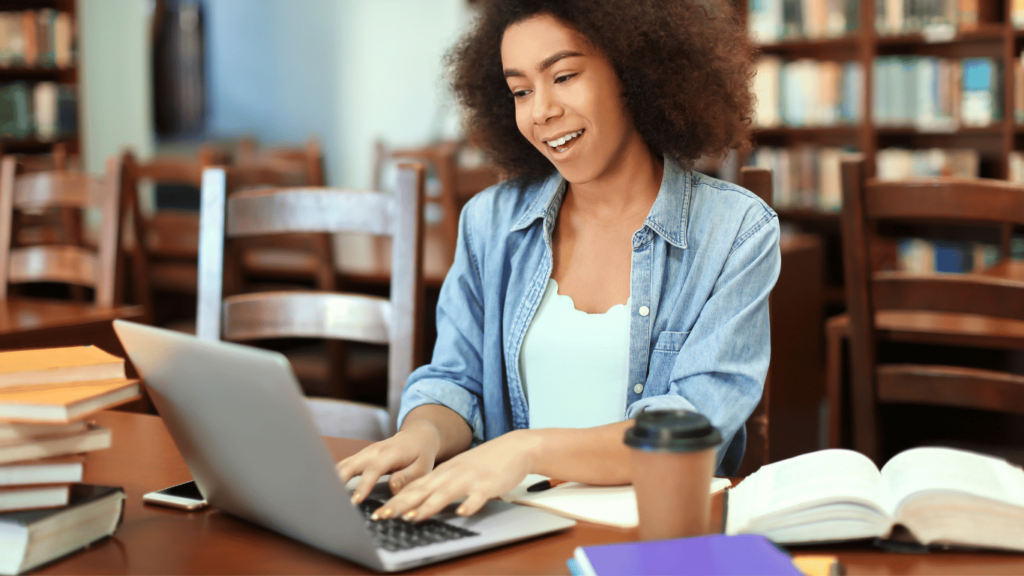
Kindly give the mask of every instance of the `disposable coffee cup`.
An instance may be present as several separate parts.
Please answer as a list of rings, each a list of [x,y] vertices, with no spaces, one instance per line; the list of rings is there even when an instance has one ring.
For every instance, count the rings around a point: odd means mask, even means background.
[[[632,477],[636,495],[641,540],[655,540],[703,535],[710,533],[710,486],[716,462],[716,449],[721,441],[721,434],[704,415],[684,410],[656,410],[641,412],[634,426],[626,431],[624,442],[631,448]]]

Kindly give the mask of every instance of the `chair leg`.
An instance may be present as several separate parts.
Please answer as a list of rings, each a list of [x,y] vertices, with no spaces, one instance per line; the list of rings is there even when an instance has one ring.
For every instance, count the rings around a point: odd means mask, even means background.
[[[842,349],[845,337],[827,329],[826,340],[826,374],[827,420],[827,427],[828,433],[827,444],[829,448],[841,448],[841,436],[843,427],[842,414]]]
[[[855,357],[851,357],[851,367],[850,396],[852,401],[853,439],[854,449],[869,457],[877,464],[881,465],[880,459],[882,455],[882,443],[878,410],[874,388],[875,380],[872,369],[862,367],[858,370]]]

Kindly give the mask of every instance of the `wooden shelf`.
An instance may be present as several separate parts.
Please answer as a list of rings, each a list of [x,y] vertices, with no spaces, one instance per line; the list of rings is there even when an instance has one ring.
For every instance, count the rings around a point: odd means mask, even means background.
[[[67,143],[76,141],[78,137],[77,133],[68,136],[44,141],[34,137],[22,139],[0,137],[0,145],[5,153],[47,150],[57,143]]]
[[[879,137],[889,136],[910,136],[917,135],[940,136],[1003,136],[1005,129],[1004,125],[1001,121],[999,124],[981,127],[959,127],[953,130],[931,130],[914,126],[890,127],[880,127],[875,130]]]
[[[790,58],[850,59],[857,59],[858,38],[855,34],[841,37],[816,39],[791,39],[758,46],[764,54],[774,54]]]
[[[840,219],[840,212],[828,212],[812,208],[776,208],[776,212],[780,219],[799,221],[804,221],[838,223]]]
[[[924,33],[918,33],[895,35],[890,36],[882,35],[877,36],[877,45],[882,46],[907,45],[929,45],[954,44],[968,42],[991,42],[996,43],[1001,42],[1005,39],[1006,25],[999,23],[979,24],[976,28],[965,30],[958,30],[951,38],[935,39],[926,37]]]
[[[773,127],[755,128],[754,132],[758,137],[771,138],[802,137],[819,137],[824,135],[844,137],[852,139],[857,137],[859,128],[857,126],[843,125],[836,126],[814,127]]]

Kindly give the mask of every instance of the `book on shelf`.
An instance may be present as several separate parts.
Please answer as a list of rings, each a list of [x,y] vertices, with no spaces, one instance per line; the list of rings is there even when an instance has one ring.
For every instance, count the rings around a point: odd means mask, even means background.
[[[1009,167],[1008,181],[1019,183],[1024,183],[1024,152],[1018,151],[1010,151],[1008,158],[1008,169]]]
[[[759,147],[752,153],[750,161],[752,165],[772,170],[773,204],[777,209],[796,208],[805,208],[828,212],[835,212],[841,210],[842,200],[840,169],[842,158],[852,150],[830,147],[818,147],[804,145],[790,148]]]
[[[67,484],[81,482],[83,477],[85,459],[83,455],[66,456],[18,462],[0,465],[0,487],[44,484]]]
[[[31,103],[31,95],[27,84],[20,82],[0,85],[0,136],[22,139],[29,137],[32,132]]]
[[[56,424],[67,423],[106,409],[141,398],[138,379],[118,379],[55,384],[44,386],[34,385],[0,388],[0,419],[13,422],[52,423]]]
[[[898,270],[919,274],[944,273],[960,273],[981,272],[995,265],[1000,257],[999,248],[994,245],[978,242],[956,241],[939,241],[920,238],[899,238],[896,243],[897,263]]]
[[[858,28],[858,0],[750,0],[748,15],[748,28],[753,38],[760,43],[770,43],[783,40],[835,38],[850,34]]]
[[[1024,533],[1019,529],[1024,520],[1024,471],[999,458],[947,448],[915,448],[896,455],[879,470],[869,458],[851,450],[833,449],[810,453],[767,465],[727,492],[726,534],[758,533],[781,545],[891,537],[897,524],[906,528],[908,538],[924,545],[946,545],[1024,551]]]
[[[959,149],[942,149],[938,148],[920,149],[885,148],[878,151],[876,158],[876,179],[889,181],[902,180],[918,177],[938,177],[977,178],[980,173],[980,156],[977,150],[965,148]]]
[[[943,132],[952,131],[962,126],[989,126],[1002,117],[1002,93],[999,62],[991,58],[946,59],[927,56],[885,56],[874,60],[873,109],[873,121],[877,126],[916,127],[921,130]]]
[[[32,460],[90,452],[109,448],[111,444],[111,430],[90,424],[84,432],[63,435],[32,438],[0,445],[0,464],[4,464],[26,460]]]
[[[15,82],[0,85],[0,137],[19,139],[26,139],[34,136],[41,141],[50,141],[73,134],[77,128],[77,102],[73,85],[48,82],[41,82],[31,85],[25,82]]]
[[[20,350],[0,352],[0,387],[35,385],[98,380],[125,379],[124,360],[107,352],[96,346],[91,345],[40,349]]]
[[[67,68],[73,65],[74,55],[74,23],[69,13],[49,8],[44,8],[36,10],[16,11],[0,11],[0,67],[52,67]]]
[[[785,61],[778,57],[768,55],[758,59],[753,89],[758,98],[755,113],[755,124],[760,127],[773,127],[782,125],[794,127],[825,127],[858,124],[862,117],[862,95],[864,83],[862,68],[858,61],[843,62],[821,61],[806,59]]]
[[[979,0],[936,0],[907,2],[903,0],[874,0],[875,16],[874,26],[879,35],[898,35],[916,33],[922,33],[929,41],[947,41],[953,39],[958,30],[970,30],[976,28],[979,22]]]
[[[125,495],[122,488],[76,484],[71,487],[68,506],[60,508],[0,514],[0,574],[9,575],[20,574],[85,547],[114,533],[122,520]]]

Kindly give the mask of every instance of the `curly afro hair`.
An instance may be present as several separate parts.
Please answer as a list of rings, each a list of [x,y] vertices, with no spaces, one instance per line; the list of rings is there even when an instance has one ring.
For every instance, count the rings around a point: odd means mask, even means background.
[[[755,49],[729,0],[488,0],[480,3],[481,11],[473,27],[448,53],[446,61],[454,92],[466,111],[465,122],[469,139],[484,150],[496,166],[523,185],[549,177],[555,167],[521,135],[516,125],[515,104],[503,75],[500,50],[504,31],[511,25],[539,14],[551,14],[581,34],[610,60],[624,88],[624,102],[640,134],[654,155],[669,157],[688,169],[701,156],[720,156],[732,148],[749,148],[749,129],[754,100],[750,87]]]

